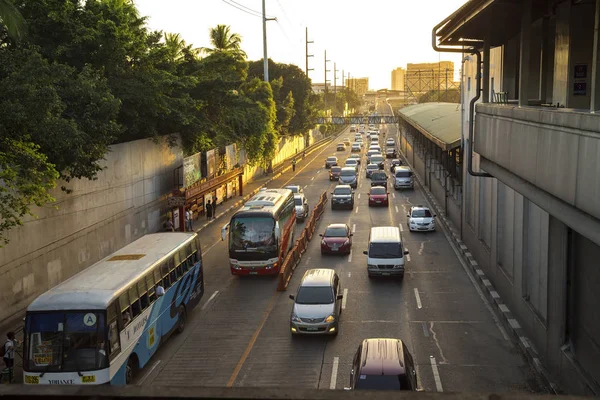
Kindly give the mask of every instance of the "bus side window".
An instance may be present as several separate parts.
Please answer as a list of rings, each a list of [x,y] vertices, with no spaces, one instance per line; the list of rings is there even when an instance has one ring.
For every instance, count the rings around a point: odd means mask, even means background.
[[[169,270],[168,263],[166,262],[161,265],[161,269],[163,285],[164,289],[167,290],[171,285],[169,277]]]
[[[141,308],[139,300],[139,296],[137,290],[137,286],[136,288],[135,284],[130,287],[128,291],[131,304],[132,318],[134,318],[141,313]]]
[[[120,351],[120,340],[118,332],[118,309],[117,302],[115,301],[109,305],[107,309],[107,317],[109,330],[108,331],[108,349],[111,361]]]
[[[198,252],[198,259],[201,260],[202,258],[202,253],[201,246],[200,237],[197,235],[195,239],[196,245]]]
[[[140,294],[140,305],[142,310],[144,310],[149,306],[150,302],[148,296],[148,291],[147,289],[145,277],[143,277],[137,282],[137,286],[139,294]]]
[[[154,288],[155,282],[154,271],[150,271],[146,276],[146,284],[148,288],[148,299],[150,304],[156,300],[155,291],[155,286]]]
[[[132,317],[131,315],[129,301],[128,294],[129,293],[125,292],[119,296],[119,303],[121,311],[121,329],[122,329],[128,325],[131,321]]]

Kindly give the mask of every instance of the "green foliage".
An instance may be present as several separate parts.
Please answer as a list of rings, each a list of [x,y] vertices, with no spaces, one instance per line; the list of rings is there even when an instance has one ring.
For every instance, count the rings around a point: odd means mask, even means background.
[[[54,167],[39,150],[39,146],[29,141],[24,141],[3,137],[0,141],[0,180],[2,184],[0,188],[0,241],[7,244],[8,240],[6,233],[9,229],[22,224],[22,218],[26,215],[34,215],[29,208],[33,204],[40,207],[54,200],[47,191],[54,187],[59,174]]]
[[[210,29],[209,34],[211,43],[214,48],[203,48],[200,50],[208,54],[223,53],[229,53],[242,58],[246,58],[246,53],[241,48],[241,37],[239,34],[231,32],[230,26],[220,24],[215,27]]]
[[[19,41],[24,38],[26,31],[26,25],[23,17],[11,0],[0,0],[0,31],[6,30],[7,35],[11,37],[14,40]]]

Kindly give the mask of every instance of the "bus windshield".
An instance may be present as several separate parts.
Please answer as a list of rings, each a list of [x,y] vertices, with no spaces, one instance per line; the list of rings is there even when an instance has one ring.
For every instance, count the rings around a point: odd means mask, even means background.
[[[106,343],[107,333],[103,311],[94,312],[90,311],[58,311],[54,312],[29,314],[26,319],[26,332],[30,333],[26,340],[27,345],[24,360],[24,370],[31,372],[77,372],[97,370],[108,368],[108,347]]]
[[[269,217],[239,217],[232,220],[230,227],[230,250],[236,253],[252,252],[267,253],[277,252],[277,244],[274,232],[275,222],[273,218]]]

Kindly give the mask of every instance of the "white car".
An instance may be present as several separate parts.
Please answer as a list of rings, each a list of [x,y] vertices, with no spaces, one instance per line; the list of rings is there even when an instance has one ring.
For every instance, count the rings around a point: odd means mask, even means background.
[[[433,215],[428,207],[420,206],[412,206],[410,209],[409,214],[407,214],[408,220],[408,226],[410,231],[435,231],[436,227],[435,220],[436,215]]]
[[[361,143],[357,142],[352,143],[351,152],[360,152],[362,149]]]
[[[299,221],[304,221],[309,215],[309,208],[307,200],[304,194],[294,194],[295,207],[296,211],[296,220]]]

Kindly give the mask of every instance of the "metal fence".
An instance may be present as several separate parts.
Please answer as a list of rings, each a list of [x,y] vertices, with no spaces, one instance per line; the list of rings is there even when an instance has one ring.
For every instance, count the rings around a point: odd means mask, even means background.
[[[278,291],[285,291],[287,288],[294,271],[299,263],[302,256],[308,246],[308,242],[312,239],[317,223],[323,214],[325,205],[327,201],[327,192],[323,192],[318,203],[314,208],[300,236],[296,241],[294,246],[287,255],[283,262],[279,275]]]

